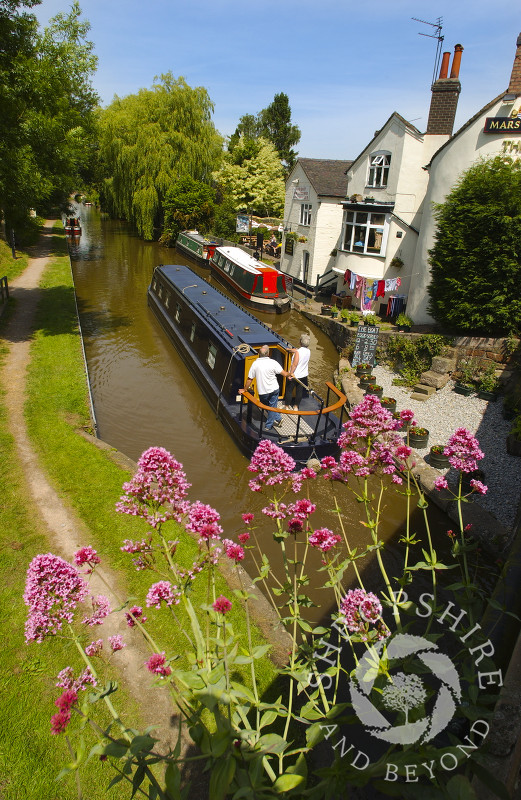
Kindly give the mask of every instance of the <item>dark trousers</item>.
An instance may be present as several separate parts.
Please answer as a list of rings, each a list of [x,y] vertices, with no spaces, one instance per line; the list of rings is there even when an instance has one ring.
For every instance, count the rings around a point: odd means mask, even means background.
[[[284,401],[285,405],[299,407],[303,396],[304,388],[301,384],[303,382],[307,388],[308,384],[308,377],[306,376],[299,379],[302,382],[300,383],[295,380],[286,379],[286,387]],[[295,393],[295,402],[292,401],[293,390]]]

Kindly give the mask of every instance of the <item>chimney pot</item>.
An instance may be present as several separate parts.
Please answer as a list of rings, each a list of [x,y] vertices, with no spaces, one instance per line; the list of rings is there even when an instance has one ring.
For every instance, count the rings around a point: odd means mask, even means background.
[[[450,56],[450,51],[448,51],[443,53],[441,65],[440,70],[439,79],[446,79],[448,76],[448,72]]]
[[[457,79],[459,76],[460,65],[463,48],[461,44],[456,44],[454,49],[454,53],[450,78]]]

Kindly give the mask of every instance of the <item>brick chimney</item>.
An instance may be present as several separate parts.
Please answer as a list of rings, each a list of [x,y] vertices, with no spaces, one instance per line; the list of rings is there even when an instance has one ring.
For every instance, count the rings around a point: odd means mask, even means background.
[[[439,77],[431,87],[432,95],[426,134],[439,135],[452,135],[461,85],[459,79],[460,62],[463,49],[461,43],[455,46],[450,77],[447,77],[450,57],[449,51],[443,54]],[[520,63],[520,76],[521,74],[521,61]]]
[[[509,94],[521,95],[521,33],[518,37],[516,42],[517,48],[512,70],[508,91]]]

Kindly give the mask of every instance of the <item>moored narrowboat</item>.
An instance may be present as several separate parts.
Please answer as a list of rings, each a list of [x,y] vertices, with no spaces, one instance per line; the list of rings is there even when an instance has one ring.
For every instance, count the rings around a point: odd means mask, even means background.
[[[203,266],[210,267],[209,260],[214,255],[215,249],[219,242],[210,240],[199,234],[197,230],[181,231],[176,238],[176,249]]]
[[[77,236],[81,234],[81,230],[80,219],[72,217],[67,217],[64,224],[66,234],[71,235]]]
[[[148,304],[183,359],[224,426],[233,437],[244,454],[250,457],[262,439],[271,440],[280,446],[302,467],[311,457],[320,458],[337,453],[346,396],[328,381],[320,398],[312,388],[303,399],[299,411],[288,411],[282,408],[286,379],[280,378],[279,410],[282,416],[282,426],[265,431],[268,407],[260,403],[255,384],[244,394],[238,393],[245,385],[250,367],[262,346],[268,344],[271,356],[288,372],[292,356],[289,348],[293,346],[184,265],[166,265],[155,268],[147,294]]]
[[[239,247],[224,246],[217,247],[210,261],[211,268],[219,278],[240,300],[245,306],[266,312],[283,312],[290,309],[291,299],[287,293],[285,277],[280,271],[271,266],[264,264]]]

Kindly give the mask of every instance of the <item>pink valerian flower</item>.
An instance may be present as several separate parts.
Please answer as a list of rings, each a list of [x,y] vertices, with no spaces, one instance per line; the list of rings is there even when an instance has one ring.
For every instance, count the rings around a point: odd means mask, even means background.
[[[147,621],[147,617],[143,615],[143,611],[142,607],[136,606],[132,606],[125,614],[128,626],[133,627],[137,624],[136,621],[137,620],[142,624]]]
[[[112,612],[110,602],[106,596],[102,595],[98,595],[92,598],[93,615],[89,616],[85,616],[81,623],[91,626],[99,625],[103,624],[103,620]]]
[[[245,525],[249,525],[254,519],[254,515],[255,514],[247,512],[249,513],[243,513],[242,516],[243,521]]]
[[[341,541],[342,537],[326,528],[316,529],[308,538],[309,544],[314,547],[318,547],[322,552],[326,552],[335,546]]]
[[[304,528],[304,524],[302,520],[296,517],[292,517],[288,523],[288,529],[290,533],[296,534],[302,532]]]
[[[80,690],[85,691],[88,686],[97,686],[97,681],[88,666],[76,679],[74,676],[74,671],[69,665],[58,673],[56,686],[68,690],[78,693]]]
[[[116,505],[118,512],[144,517],[154,529],[171,518],[181,522],[189,504],[184,499],[190,486],[186,479],[182,466],[166,449],[159,447],[151,447],[142,454],[138,462],[138,470],[130,481],[123,485],[124,494]]]
[[[246,531],[238,535],[238,538],[241,544],[245,544],[250,538],[250,534]]]
[[[280,502],[276,504],[272,502],[262,509],[262,513],[271,518],[272,519],[286,519],[286,512],[287,508],[286,504]]]
[[[416,423],[414,416],[414,412],[409,409],[404,409],[400,411],[400,421],[408,423],[413,427]]]
[[[482,495],[486,494],[488,490],[488,487],[478,480],[472,479],[470,482],[470,486],[472,490]]]
[[[222,595],[220,595],[214,602],[212,606],[215,611],[220,614],[225,615],[232,608],[232,604],[227,598]]]
[[[160,608],[162,601],[168,606],[174,604],[178,604],[180,600],[180,593],[178,590],[177,586],[173,585],[168,581],[163,580],[154,584],[149,588],[146,599],[146,606],[151,607]]]
[[[188,511],[188,522],[186,526],[187,530],[199,535],[200,539],[200,543],[207,542],[211,540],[219,540],[223,533],[223,528],[217,523],[220,519],[220,514],[212,507],[199,501],[195,501],[190,507]]]
[[[224,549],[226,556],[237,563],[243,560],[245,555],[244,549],[241,545],[237,544],[232,541],[228,539],[223,540]]]
[[[484,454],[479,447],[479,441],[465,427],[459,427],[450,438],[444,450],[444,454],[448,456],[449,462],[453,468],[465,472],[474,472],[477,468],[477,461],[484,459]]]
[[[71,623],[78,603],[82,602],[88,594],[88,585],[75,567],[58,556],[49,553],[35,556],[29,565],[23,599],[29,609],[28,618],[25,625],[25,634],[26,642],[33,641],[41,642],[49,635],[54,635],[61,629],[64,622]]]
[[[77,567],[86,564],[90,567],[89,573],[93,571],[94,566],[102,562],[96,551],[90,546],[86,546],[78,550],[74,555],[74,562]]]
[[[248,470],[257,474],[256,478],[249,482],[249,486],[252,491],[261,491],[263,486],[271,486],[283,483],[286,479],[293,480],[295,465],[295,461],[278,446],[268,440],[262,440],[257,447],[251,459]]]
[[[361,589],[354,589],[347,592],[340,605],[340,620],[344,622],[348,630],[352,633],[360,634],[362,641],[367,641],[371,629],[376,630],[376,639],[383,639],[390,635],[390,631],[381,619],[382,607],[380,602],[375,594]]]
[[[63,710],[56,714],[51,717],[51,734],[56,735],[65,732],[69,723],[71,718],[71,714],[70,710]]]
[[[68,689],[63,692],[61,696],[55,700],[55,705],[62,711],[70,711],[71,707],[76,703],[78,699],[77,692],[71,689]]]
[[[443,476],[438,476],[434,482],[434,488],[437,490],[448,489],[448,483],[445,477]]]
[[[317,476],[315,470],[309,467],[305,467],[299,473],[302,479],[315,479]]]
[[[143,539],[140,541],[134,541],[129,539],[125,539],[123,544],[120,548],[121,551],[132,554],[136,553],[151,552],[152,550],[151,541],[152,537],[151,536],[147,539]]]
[[[316,504],[313,503],[306,498],[302,498],[293,503],[288,506],[288,512],[298,518],[304,521],[309,518],[310,515],[315,512],[316,508]]]
[[[90,657],[97,656],[102,650],[103,646],[103,642],[102,638],[92,642],[85,647],[85,653]]]
[[[116,652],[122,649],[127,646],[124,642],[121,634],[116,634],[118,635],[109,636],[108,640],[111,648],[112,652]]]
[[[165,652],[153,654],[145,663],[145,665],[149,671],[162,677],[166,677],[170,675],[172,671],[170,667],[166,663]]]

